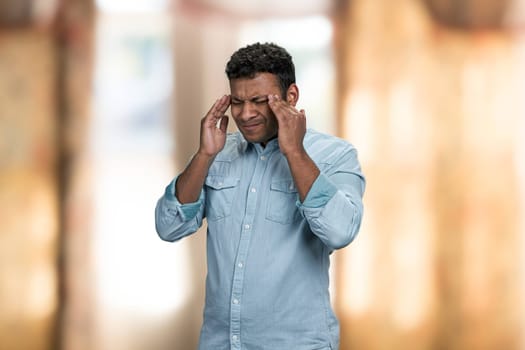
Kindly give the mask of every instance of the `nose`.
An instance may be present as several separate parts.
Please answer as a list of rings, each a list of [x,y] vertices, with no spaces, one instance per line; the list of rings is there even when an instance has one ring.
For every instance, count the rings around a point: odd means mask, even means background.
[[[240,116],[241,120],[245,120],[243,121],[249,120],[257,115],[257,112],[255,108],[255,104],[250,101],[246,101],[242,104]]]

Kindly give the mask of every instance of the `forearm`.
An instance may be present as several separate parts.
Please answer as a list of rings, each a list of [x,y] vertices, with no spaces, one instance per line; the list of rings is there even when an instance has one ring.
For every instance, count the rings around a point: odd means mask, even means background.
[[[177,179],[176,185],[176,195],[179,202],[183,204],[196,202],[200,195],[210,166],[214,158],[197,152],[194,156],[189,164]]]
[[[287,153],[286,156],[294,182],[298,191],[300,201],[303,202],[315,181],[320,174],[320,170],[304,149],[298,150],[300,151]]]

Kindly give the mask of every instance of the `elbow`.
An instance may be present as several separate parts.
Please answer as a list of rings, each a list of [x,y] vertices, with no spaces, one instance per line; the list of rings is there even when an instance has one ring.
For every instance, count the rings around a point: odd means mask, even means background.
[[[341,249],[347,246],[351,243],[352,243],[354,239],[357,236],[354,234],[348,234],[342,239],[335,241],[333,245],[333,248],[337,250],[337,249]]]
[[[325,243],[332,249],[335,250],[341,249],[347,246],[353,241],[356,236],[356,232],[347,232],[336,235],[330,239],[330,241]]]
[[[361,212],[355,212],[351,219],[347,223],[346,225],[339,225],[332,227],[332,234],[326,243],[329,247],[335,250],[344,248],[354,241],[359,231],[361,224],[362,217]]]
[[[173,237],[173,233],[169,226],[164,223],[163,223],[157,219],[155,225],[156,231],[160,239],[164,241],[171,242],[177,240]]]
[[[169,242],[175,242],[192,233],[196,232],[202,223],[202,220],[197,219],[188,221],[183,221],[179,215],[176,212],[168,210],[163,212],[157,209],[155,216],[155,228],[158,235],[161,240]]]
[[[173,226],[159,225],[157,222],[156,227],[156,231],[160,239],[167,242],[175,242],[192,233],[196,231],[190,228],[186,229],[181,227],[175,228]]]
[[[155,229],[158,235],[161,240],[171,242],[176,241],[177,237],[176,233],[177,225],[175,225],[176,220],[176,216],[168,210],[164,209],[164,210],[158,205],[155,210]]]

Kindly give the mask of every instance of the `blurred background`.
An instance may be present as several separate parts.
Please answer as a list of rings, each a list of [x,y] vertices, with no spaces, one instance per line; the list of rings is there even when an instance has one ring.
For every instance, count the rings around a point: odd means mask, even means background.
[[[365,198],[365,215],[360,236],[348,247],[332,255],[331,286],[333,304],[341,322],[341,350],[525,349],[525,0],[293,0],[286,1],[192,0],[0,0],[0,350],[195,350],[203,309],[205,266],[205,230],[172,245],[160,240],[154,231],[154,206],[169,181],[181,170],[198,145],[199,120],[217,97],[229,91],[223,67],[236,48],[257,41],[271,41],[286,47],[295,58],[300,95],[299,106],[305,109],[310,127],[348,139],[357,147],[368,183]]]

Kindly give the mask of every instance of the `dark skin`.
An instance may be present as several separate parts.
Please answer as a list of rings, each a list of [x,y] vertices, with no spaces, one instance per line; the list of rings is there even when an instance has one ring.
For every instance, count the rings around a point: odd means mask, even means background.
[[[215,157],[224,147],[227,133],[228,118],[225,114],[230,105],[232,117],[243,136],[250,142],[259,143],[264,146],[270,140],[277,137],[281,151],[286,158],[301,201],[305,199],[313,183],[321,172],[306,152],[303,145],[303,141],[306,131],[306,118],[304,110],[299,110],[295,108],[299,95],[298,87],[293,83],[287,90],[284,98],[275,75],[268,73],[259,73],[253,79],[243,78],[230,80],[231,95],[224,95],[215,102],[201,122],[200,141],[199,149],[188,166],[179,177],[176,184],[177,197],[180,203],[191,203],[197,201],[204,183],[209,168]]]

